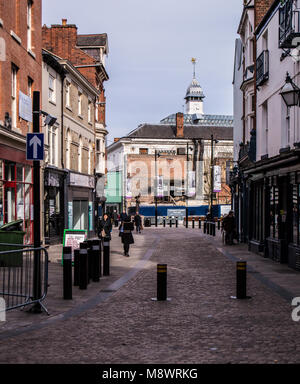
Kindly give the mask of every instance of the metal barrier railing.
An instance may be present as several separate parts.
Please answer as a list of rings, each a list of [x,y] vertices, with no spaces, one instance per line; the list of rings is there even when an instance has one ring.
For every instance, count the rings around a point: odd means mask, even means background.
[[[0,297],[5,298],[6,310],[10,310],[27,306],[33,304],[39,304],[44,311],[49,314],[46,308],[42,303],[47,294],[48,282],[48,254],[46,248],[34,248],[31,246],[25,246],[18,244],[8,244],[0,243],[1,249],[6,248],[8,249],[0,252]],[[37,284],[40,289],[36,290]],[[37,292],[39,292],[37,297]]]

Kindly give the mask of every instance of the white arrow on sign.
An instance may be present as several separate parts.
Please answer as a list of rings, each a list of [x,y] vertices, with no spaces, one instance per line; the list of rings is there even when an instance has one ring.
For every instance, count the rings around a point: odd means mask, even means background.
[[[38,154],[37,155],[38,146],[41,146],[42,144],[40,139],[36,136],[35,136],[30,140],[29,145],[32,146],[33,144],[33,157],[36,158],[37,158]]]

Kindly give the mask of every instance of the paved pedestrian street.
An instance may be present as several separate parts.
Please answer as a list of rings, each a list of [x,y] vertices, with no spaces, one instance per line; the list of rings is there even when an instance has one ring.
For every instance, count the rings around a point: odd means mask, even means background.
[[[135,235],[135,243],[130,250],[130,258],[125,258],[121,253],[121,243],[117,236],[113,236],[114,248],[119,247],[119,252],[112,252],[112,270],[122,263],[131,263],[130,271],[123,271],[127,279],[118,278],[119,283],[102,289],[109,295],[102,300],[98,299],[102,292],[98,290],[93,293],[94,305],[70,316],[57,316],[50,322],[45,321],[46,314],[34,315],[21,312],[24,317],[36,316],[43,322],[41,327],[36,319],[35,326],[7,336],[0,325],[0,363],[122,363],[129,364],[170,363],[175,364],[184,363],[300,363],[300,322],[292,321],[292,303],[271,287],[279,286],[272,278],[277,274],[268,272],[274,267],[279,269],[280,281],[289,280],[289,271],[258,255],[252,256],[251,267],[247,276],[247,294],[252,298],[248,300],[236,300],[231,298],[235,293],[236,273],[234,259],[228,256],[237,257],[241,248],[246,256],[247,251],[239,245],[230,247],[222,245],[219,232],[215,238],[205,235],[199,229],[171,228],[152,228],[144,228],[142,235]],[[168,301],[152,301],[156,297],[157,263],[166,263],[168,272]],[[300,295],[300,273],[291,271],[298,278]],[[138,250],[143,252],[143,257],[137,258],[135,254]],[[295,284],[293,294],[297,295]],[[272,280],[273,285],[265,283]]]

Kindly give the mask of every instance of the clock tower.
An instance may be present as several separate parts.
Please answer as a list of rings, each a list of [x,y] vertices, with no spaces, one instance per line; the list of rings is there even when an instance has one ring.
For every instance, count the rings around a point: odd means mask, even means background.
[[[196,59],[192,58],[191,62],[192,62],[194,68],[193,75],[193,79],[190,85],[187,90],[185,98],[186,102],[186,114],[199,114],[203,115],[203,100],[205,97],[203,93],[202,89],[199,83],[196,79],[195,72]]]

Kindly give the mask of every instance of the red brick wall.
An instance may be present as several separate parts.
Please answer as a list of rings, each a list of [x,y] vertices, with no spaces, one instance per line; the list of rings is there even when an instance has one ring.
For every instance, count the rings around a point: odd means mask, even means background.
[[[259,25],[263,18],[274,1],[275,0],[255,0],[255,28]]]
[[[32,36],[32,50],[35,55],[35,58],[27,52],[27,0],[18,0],[14,1],[0,0],[0,16],[3,21],[3,27],[0,27],[0,38],[4,39],[6,48],[6,57],[5,61],[0,62],[0,120],[4,122],[5,112],[9,112],[11,117],[11,94],[12,84],[11,71],[12,63],[18,67],[17,82],[17,126],[24,135],[31,129],[31,125],[18,117],[19,111],[19,91],[28,94],[28,76],[33,80],[33,91],[41,91],[42,81],[42,57],[41,52],[42,48],[41,25],[41,0],[34,0],[32,10],[32,25],[33,29]],[[13,30],[21,40],[21,45],[10,35]]]
[[[43,47],[64,59],[68,59],[74,66],[87,65],[95,64],[96,62],[92,57],[76,47],[77,39],[77,29],[76,25],[70,24],[65,24],[64,21],[62,25],[52,25],[50,29],[44,25],[42,29],[43,39]],[[101,92],[99,99],[99,102],[105,102],[103,84],[99,82],[99,80],[96,67],[88,67],[84,68],[77,68],[88,81],[97,89]],[[99,106],[98,121],[105,125],[105,103]]]

